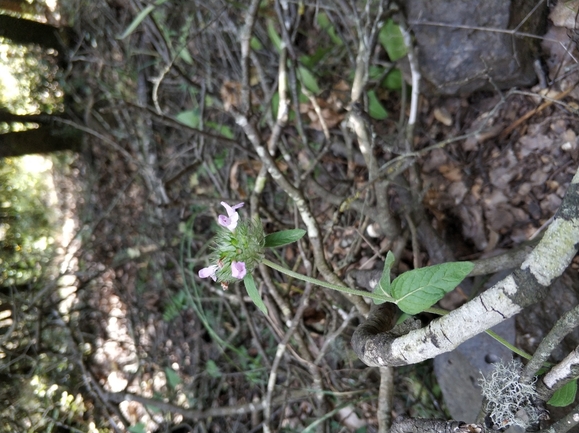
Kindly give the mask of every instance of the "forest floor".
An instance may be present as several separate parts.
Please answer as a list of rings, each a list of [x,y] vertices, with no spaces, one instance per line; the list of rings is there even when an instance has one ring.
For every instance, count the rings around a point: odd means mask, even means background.
[[[149,60],[167,57],[163,29],[178,25],[179,11],[166,9],[152,21],[142,20],[140,32],[116,40],[102,28],[121,35],[135,17],[120,5],[113,8],[100,3],[84,11],[86,24],[96,42],[79,50],[74,73],[88,83],[78,102],[87,117],[77,120],[88,128],[86,148],[72,165],[70,180],[83,187],[75,193],[80,247],[76,252],[77,295],[65,317],[75,344],[84,349],[67,355],[80,370],[89,411],[101,426],[131,426],[132,431],[251,432],[264,428],[263,408],[269,404],[270,418],[265,421],[273,431],[313,431],[322,420],[327,431],[377,432],[378,370],[365,367],[350,348],[350,336],[363,318],[350,302],[316,286],[312,291],[280,274],[256,272],[255,276],[271,315],[265,316],[256,309],[239,283],[225,290],[210,280],[199,280],[197,272],[206,265],[218,214],[225,213],[219,202],[245,202],[241,218],[250,216],[250,201],[259,179],[263,164],[226,107],[237,100],[237,70],[218,71],[219,63],[198,46],[205,41],[223,56],[235,56],[227,49],[226,22],[241,27],[241,16],[222,18],[215,9],[215,23],[203,21],[220,38],[190,42],[190,50],[202,65],[190,63],[184,54],[171,71],[148,70]],[[510,250],[539,236],[556,212],[579,162],[576,75],[547,88],[479,92],[465,97],[422,96],[412,145],[419,156],[412,161],[421,185],[417,195],[433,229],[453,251],[457,260],[474,260]],[[340,91],[349,93],[352,87],[333,74],[325,92],[301,106],[303,125],[292,119],[283,129],[275,155],[281,170],[303,191],[322,233],[324,252],[334,271],[343,279],[353,270],[379,268],[393,240],[385,238],[371,216],[339,204],[356,195],[364,207],[373,203],[365,160],[346,127],[347,110],[335,108]],[[394,416],[449,418],[430,362],[396,369]],[[303,227],[293,201],[269,177],[257,201],[257,212],[267,231]],[[389,89],[379,94],[389,118],[372,123],[378,137],[373,156],[382,165],[405,152],[398,144],[401,92]],[[424,246],[413,243],[413,221],[401,219],[405,240],[397,272],[433,263]],[[308,238],[280,249],[276,259],[305,274],[317,275]],[[391,208],[403,215],[404,198],[392,187],[388,196]],[[444,308],[456,308],[468,299],[459,290],[444,300]],[[274,60],[252,74],[278,74]],[[258,14],[262,31],[267,34],[268,11]],[[261,131],[265,141],[275,133],[263,121]],[[327,110],[323,123],[315,116],[316,104]],[[208,79],[203,71],[212,70],[215,78]],[[529,351],[538,342],[527,339]],[[267,402],[268,388],[274,400]],[[162,109],[150,108],[155,101]]]

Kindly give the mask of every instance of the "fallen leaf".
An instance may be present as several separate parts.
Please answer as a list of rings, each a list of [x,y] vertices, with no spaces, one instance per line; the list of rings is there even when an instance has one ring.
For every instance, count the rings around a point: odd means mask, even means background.
[[[444,150],[438,148],[433,150],[429,153],[425,159],[423,165],[422,163],[422,168],[424,172],[429,172],[436,169],[440,166],[444,164],[448,161],[448,157]]]
[[[442,107],[438,107],[433,110],[433,114],[436,120],[438,120],[438,121],[446,126],[451,126],[453,122],[452,123],[453,120],[450,114],[446,108]]]
[[[532,154],[536,154],[539,150],[546,150],[551,148],[553,144],[553,139],[546,135],[542,134],[539,134],[535,136],[526,135],[520,138],[518,142],[519,146],[517,157],[522,160]]]
[[[576,26],[577,11],[579,10],[579,0],[566,0],[564,1],[559,1],[553,8],[549,16],[550,19],[554,25],[559,27],[563,27],[574,30]]]
[[[459,167],[453,166],[455,165],[448,163],[450,164],[444,164],[438,167],[439,172],[447,179],[450,181],[455,182],[462,180],[462,171]]]
[[[451,183],[447,190],[450,196],[452,196],[456,205],[460,204],[464,200],[465,195],[469,192],[464,182],[460,181],[461,182],[455,182]]]
[[[463,230],[463,234],[467,239],[471,239],[479,251],[483,251],[488,244],[485,232],[483,218],[483,209],[474,199],[471,195],[468,195],[460,206],[457,207],[457,213],[462,223]]]

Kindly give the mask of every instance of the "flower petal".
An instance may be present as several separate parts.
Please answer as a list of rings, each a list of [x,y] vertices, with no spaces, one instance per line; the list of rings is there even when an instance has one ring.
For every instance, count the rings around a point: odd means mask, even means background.
[[[228,216],[219,215],[218,219],[218,223],[232,231],[236,228],[239,219],[239,215],[236,210],[244,205],[244,202],[240,203],[233,206],[229,206],[226,202],[221,202],[221,205],[226,209]]]
[[[216,271],[218,270],[218,266],[216,265],[211,265],[211,266],[201,269],[198,273],[198,274],[200,278],[204,278],[211,277],[215,282],[216,280]]]
[[[235,278],[242,279],[245,277],[247,270],[246,272],[246,267],[244,262],[240,262],[232,261],[231,265],[232,275]]]
[[[218,219],[218,223],[222,226],[228,228],[230,228],[230,226],[232,223],[231,218],[227,217],[223,215],[219,215]]]
[[[231,215],[235,213],[235,209],[236,210],[244,206],[244,202],[239,203],[233,206],[231,206],[224,202],[221,202],[221,205],[226,208],[228,215],[229,216],[233,216]]]

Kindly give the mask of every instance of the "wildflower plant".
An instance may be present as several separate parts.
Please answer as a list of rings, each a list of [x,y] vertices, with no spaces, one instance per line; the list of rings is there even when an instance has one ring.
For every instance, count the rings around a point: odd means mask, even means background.
[[[267,315],[267,310],[256,287],[252,274],[260,263],[294,278],[324,287],[350,294],[371,298],[377,304],[388,302],[396,303],[403,312],[411,315],[424,311],[446,315],[445,311],[431,307],[447,293],[455,288],[472,270],[473,264],[469,262],[455,262],[436,265],[409,271],[390,281],[390,269],[394,262],[394,256],[390,251],[386,257],[382,278],[372,293],[329,283],[294,272],[268,260],[265,256],[265,249],[282,246],[297,241],[305,235],[305,230],[299,229],[286,230],[266,235],[259,220],[248,220],[240,218],[238,211],[245,204],[241,203],[231,206],[224,202],[220,202],[228,215],[219,215],[218,220],[219,227],[214,239],[213,250],[209,257],[210,265],[198,271],[199,278],[210,278],[220,283],[225,290],[230,283],[242,280],[251,299],[263,313]]]
[[[226,209],[227,215],[219,215],[218,220],[219,228],[214,239],[213,250],[209,257],[211,264],[207,267],[200,270],[198,274],[200,278],[210,278],[220,283],[225,290],[230,283],[242,280],[251,299],[261,311],[267,314],[267,310],[255,285],[252,273],[259,264],[264,261],[264,252],[266,247],[276,247],[299,240],[306,232],[300,229],[283,231],[271,234],[266,237],[261,222],[257,220],[240,220],[237,210],[245,204],[241,203],[231,206],[224,202],[220,203]]]

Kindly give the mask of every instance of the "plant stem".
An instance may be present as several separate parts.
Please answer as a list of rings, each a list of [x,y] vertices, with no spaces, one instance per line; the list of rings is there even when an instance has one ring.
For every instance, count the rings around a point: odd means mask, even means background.
[[[361,296],[373,299],[373,300],[385,302],[391,302],[395,303],[395,299],[385,295],[359,290],[352,289],[346,286],[337,285],[303,275],[290,270],[266,259],[263,259],[262,263],[267,266],[280,272],[297,279],[323,287],[349,294]]]
[[[344,293],[366,297],[379,301],[396,303],[395,299],[385,295],[364,291],[352,289],[348,287],[337,285],[313,278],[305,276],[299,273],[290,270],[266,259],[263,259],[262,263],[267,266],[280,272],[297,279]],[[533,357],[527,353],[511,344],[493,331],[487,329],[486,333],[500,343],[515,353],[524,358],[529,360]],[[448,311],[438,308],[432,307],[424,310],[426,312],[440,315],[444,315],[448,314]]]
[[[520,356],[528,360],[532,360],[532,356],[528,354],[524,351],[518,348],[511,344],[503,338],[501,337],[493,331],[491,330],[487,330],[486,333],[497,341],[502,344],[509,349]]]

